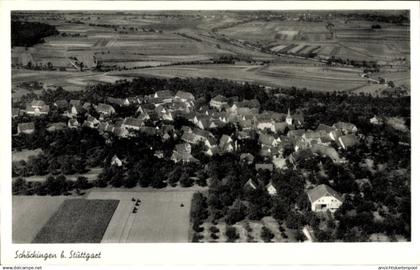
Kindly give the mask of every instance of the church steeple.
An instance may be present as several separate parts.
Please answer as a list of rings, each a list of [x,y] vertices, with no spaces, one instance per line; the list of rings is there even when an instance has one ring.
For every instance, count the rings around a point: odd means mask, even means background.
[[[288,125],[292,125],[293,119],[291,116],[290,112],[290,108],[288,108],[288,112],[286,118],[286,122]]]

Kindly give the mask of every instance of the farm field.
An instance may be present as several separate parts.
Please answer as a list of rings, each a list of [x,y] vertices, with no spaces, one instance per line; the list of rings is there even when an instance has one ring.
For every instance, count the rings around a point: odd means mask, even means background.
[[[192,196],[195,191],[186,189],[170,190],[136,191],[104,191],[100,189],[94,189],[87,196],[88,199],[102,199],[119,200],[119,204],[102,239],[102,243],[124,243],[175,242],[188,242],[189,234],[189,216]],[[132,198],[141,200],[137,213],[132,213],[136,203],[132,201]],[[181,207],[181,203],[185,206]]]
[[[56,212],[64,200],[69,198],[65,196],[12,196],[12,239],[14,243],[31,243],[36,235],[47,222],[52,215]]]
[[[180,65],[173,66],[149,68],[122,72],[110,72],[109,75],[134,77],[137,76],[155,76],[168,78],[177,77],[203,77],[235,80],[242,82],[251,82],[278,87],[289,87],[294,86],[300,88],[305,87],[309,89],[321,91],[344,91],[367,85],[366,79],[360,77],[359,69],[335,69],[331,68],[294,65],[271,65],[267,66],[247,65]]]
[[[118,200],[97,200],[75,199],[70,199],[64,201],[56,212],[41,229],[34,239],[32,243],[99,243],[118,204]]]

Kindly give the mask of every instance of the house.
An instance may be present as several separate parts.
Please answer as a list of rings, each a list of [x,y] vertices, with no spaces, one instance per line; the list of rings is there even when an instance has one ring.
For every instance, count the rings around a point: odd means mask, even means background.
[[[277,145],[280,139],[276,139],[274,136],[265,134],[259,134],[259,138],[258,139],[260,144],[266,146],[270,147],[274,146],[278,146]]]
[[[280,156],[278,157],[274,157],[272,158],[272,162],[275,167],[275,168],[279,169],[283,169],[287,167],[286,159]]]
[[[120,107],[125,106],[129,106],[130,104],[130,100],[129,102],[128,98],[120,98],[108,97],[107,100],[108,103],[120,106]]]
[[[325,156],[330,158],[334,163],[344,163],[345,161],[345,160],[340,158],[338,152],[332,147],[316,144],[311,147],[311,151],[321,156]]]
[[[259,163],[257,164],[255,164],[255,170],[257,171],[261,169],[262,170],[266,170],[273,171],[273,164]]]
[[[17,127],[17,133],[20,134],[30,134],[34,133],[35,129],[35,126],[33,122],[29,122],[25,123],[19,123]]]
[[[115,166],[120,167],[123,165],[121,160],[116,156],[118,155],[114,155],[111,160],[111,166]]]
[[[91,127],[89,128],[94,128],[98,127],[99,123],[100,123],[99,120],[98,120],[94,117],[89,115],[85,121],[84,122],[84,126]]]
[[[324,212],[328,210],[333,213],[341,206],[344,200],[341,195],[337,193],[337,192],[327,185],[323,184],[312,189],[307,192],[308,197],[311,204],[311,210],[315,212]]]
[[[188,102],[193,103],[195,99],[195,98],[192,93],[183,91],[177,91],[176,96],[175,94],[175,99],[177,99],[183,102]]]
[[[141,130],[139,129],[143,126],[143,122],[140,119],[136,118],[128,117],[124,119],[122,124],[121,127],[121,128],[128,129]]]
[[[99,114],[103,114],[103,115],[107,116],[111,115],[115,113],[115,109],[110,105],[109,104],[99,103],[96,108],[96,110]]]
[[[273,131],[271,132],[275,132],[275,128],[274,123],[275,123],[272,119],[271,114],[267,113],[262,113],[264,114],[259,114],[256,116],[256,120],[257,128],[261,130],[263,130],[267,129]]]
[[[373,117],[369,119],[371,120],[369,120],[371,124],[376,125],[382,125],[384,122],[382,118],[378,117],[376,115]]]
[[[251,178],[245,183],[244,187],[248,189],[255,190],[257,189],[257,185]]]
[[[12,110],[12,118],[15,118],[19,116],[21,111],[19,108],[17,108],[13,107]]]
[[[167,90],[156,91],[153,97],[156,99],[160,99],[161,101],[158,103],[169,103],[173,101],[174,97],[173,91]]]
[[[234,149],[233,144],[232,146],[233,141],[231,137],[225,134],[220,138],[219,147],[222,152],[232,152]]]
[[[62,122],[58,122],[56,123],[52,123],[47,126],[47,131],[49,132],[53,132],[57,131],[62,130],[67,127],[66,123]]]
[[[25,111],[27,114],[35,116],[46,115],[49,113],[49,105],[46,105],[44,101],[40,100],[33,100],[31,103],[26,105],[26,109]]]
[[[357,132],[357,128],[354,124],[340,121],[334,124],[333,127],[334,128],[341,131],[344,134],[354,133]]]
[[[78,123],[77,119],[69,119],[68,123],[68,127],[71,128],[75,128],[79,127],[79,121]]]
[[[54,102],[54,106],[58,108],[59,110],[66,109],[68,108],[69,104],[66,100],[62,99],[60,100],[58,100]]]
[[[242,153],[240,156],[240,161],[246,162],[248,164],[252,164],[254,160],[254,156],[252,154],[248,153]]]
[[[228,104],[227,99],[227,98],[221,95],[217,95],[217,96],[211,99],[209,104],[211,108],[212,107],[215,108],[219,110],[220,110],[225,106]]]
[[[265,187],[267,191],[270,196],[274,196],[277,195],[277,190],[274,186],[271,181],[265,186],[267,187]]]
[[[309,149],[302,149],[304,150],[299,150],[291,154],[290,153],[289,160],[292,164],[296,164],[300,162],[313,156],[313,152]]]
[[[342,136],[338,138],[338,142],[340,147],[344,149],[347,149],[356,145],[359,144],[359,139],[353,134],[348,134],[343,136]]]
[[[188,143],[182,143],[184,144],[179,144],[175,145],[175,148],[171,157],[172,158],[170,159],[176,163],[181,162],[185,163],[192,162],[198,162],[198,160],[194,158],[191,154],[191,145]]]
[[[69,105],[72,106],[81,106],[82,105],[81,100],[70,100]]]

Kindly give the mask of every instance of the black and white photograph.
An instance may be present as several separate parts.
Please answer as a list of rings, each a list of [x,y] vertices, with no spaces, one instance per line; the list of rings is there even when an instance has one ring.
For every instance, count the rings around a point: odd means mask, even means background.
[[[119,9],[112,10],[86,9],[82,7],[76,10],[13,9],[10,13],[10,37],[10,90],[11,105],[9,150],[11,173],[8,193],[11,199],[10,214],[12,244],[97,244],[161,244],[170,243],[219,246],[223,242],[239,248],[247,243],[272,246],[294,244],[305,246],[318,243],[412,243],[412,146],[411,125],[412,53],[410,9],[287,9],[245,9],[189,10],[188,6],[181,10]],[[30,256],[27,250],[15,256]]]

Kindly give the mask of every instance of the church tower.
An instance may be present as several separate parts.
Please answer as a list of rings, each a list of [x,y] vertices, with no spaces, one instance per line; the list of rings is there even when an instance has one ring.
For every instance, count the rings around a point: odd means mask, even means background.
[[[290,108],[289,107],[288,112],[286,118],[286,122],[288,125],[292,125],[293,119],[291,116],[290,112]]]

